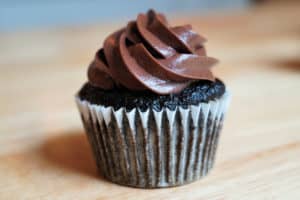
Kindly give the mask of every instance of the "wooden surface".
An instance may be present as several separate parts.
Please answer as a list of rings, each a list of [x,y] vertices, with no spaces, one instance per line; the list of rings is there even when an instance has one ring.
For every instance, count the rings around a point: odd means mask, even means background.
[[[182,187],[148,190],[130,188],[113,184],[98,176],[74,101],[73,96],[85,80],[86,67],[106,35],[120,26],[120,24],[106,25],[25,32],[11,33],[0,33],[0,179],[0,199],[137,199],[265,199],[300,199],[300,20],[299,3],[288,6],[266,6],[235,14],[221,14],[208,17],[189,17],[172,20],[173,24],[191,21],[195,29],[209,38],[207,45],[209,54],[219,58],[222,62],[215,69],[216,74],[224,79],[233,95],[231,104],[222,134],[215,167],[209,176],[199,181]]]

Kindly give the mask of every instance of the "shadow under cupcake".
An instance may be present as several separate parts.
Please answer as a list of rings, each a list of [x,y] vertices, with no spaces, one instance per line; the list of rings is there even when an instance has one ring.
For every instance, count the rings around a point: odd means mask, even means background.
[[[210,68],[217,63],[216,59],[207,56],[203,44],[206,40],[201,36],[192,31],[192,27],[189,25],[170,27],[163,15],[150,10],[145,14],[139,14],[136,21],[132,21],[124,28],[110,35],[104,42],[104,47],[97,52],[88,70],[88,81],[77,94],[76,100],[89,141],[92,147],[97,166],[102,175],[111,181],[119,184],[137,187],[148,188],[167,187],[180,185],[194,181],[206,175],[213,166],[220,132],[229,101],[229,95],[223,82],[213,76]]]

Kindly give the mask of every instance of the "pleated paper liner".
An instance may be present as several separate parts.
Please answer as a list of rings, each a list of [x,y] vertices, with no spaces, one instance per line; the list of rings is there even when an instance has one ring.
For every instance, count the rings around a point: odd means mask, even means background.
[[[158,112],[150,109],[143,112],[138,109],[134,109],[128,112],[123,108],[116,111],[111,107],[106,107],[99,105],[93,105],[76,97],[77,103],[87,135],[93,151],[97,166],[102,175],[111,181],[120,184],[129,186],[146,188],[167,187],[180,185],[194,181],[206,175],[213,166],[221,128],[223,123],[224,115],[227,109],[229,102],[229,94],[226,92],[221,98],[207,103],[201,103],[196,106],[192,105],[185,109],[178,107],[173,111],[166,108]]]

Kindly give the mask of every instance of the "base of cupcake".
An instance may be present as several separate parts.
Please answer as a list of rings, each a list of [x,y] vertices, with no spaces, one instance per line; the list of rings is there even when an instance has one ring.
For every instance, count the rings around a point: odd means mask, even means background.
[[[200,180],[205,177],[209,174],[211,170],[209,169],[206,174],[201,176],[196,179],[191,180],[182,182],[183,183],[160,183],[153,185],[141,185],[124,182],[116,181],[113,180],[109,177],[102,176],[102,177],[109,181],[115,184],[122,186],[137,188],[146,189],[151,189],[166,188],[179,187],[177,186],[187,185],[195,182],[196,181]],[[100,171],[98,172],[102,175],[102,172]]]
[[[207,103],[201,103],[196,106],[192,105],[185,109],[178,107],[174,110],[164,109],[158,112],[150,109],[144,112],[138,109],[134,109],[129,112],[122,108],[116,111],[111,108],[92,104],[77,98],[77,103],[88,138],[91,145],[98,169],[105,178],[117,184],[142,188],[156,188],[177,186],[193,182],[207,175],[213,166],[215,158],[217,146],[225,112],[227,109],[229,98],[226,92],[221,98]]]

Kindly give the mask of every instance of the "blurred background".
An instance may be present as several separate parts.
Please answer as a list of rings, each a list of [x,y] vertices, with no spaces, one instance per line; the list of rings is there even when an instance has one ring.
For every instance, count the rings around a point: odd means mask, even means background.
[[[165,13],[169,16],[192,15],[204,15],[210,12],[231,11],[232,12],[247,8],[252,5],[266,3],[287,2],[282,0],[221,0],[219,1],[215,0],[211,1],[207,0],[172,0],[156,1],[138,0],[126,1],[118,0],[102,1],[98,0],[90,1],[55,0],[51,1],[43,1],[31,0],[27,1],[17,0],[10,1],[6,0],[1,0],[0,15],[0,31],[12,31],[45,28],[61,26],[74,26],[97,23],[104,22],[125,21],[134,18],[137,12],[147,11],[150,7]],[[287,0],[290,2],[294,0]]]
[[[149,1],[145,0],[140,0],[124,1],[120,0],[100,1],[79,1],[65,0],[41,1],[31,0],[27,1],[17,0],[9,1],[1,0],[0,17],[0,30],[7,31],[23,29],[40,28],[60,26],[82,25],[87,24],[103,22],[125,21],[135,17],[136,13],[144,11],[150,8],[153,8],[165,13],[176,15],[203,14],[210,11],[217,10],[229,10],[244,8],[250,4],[249,0],[224,0],[220,1],[198,0],[188,0],[184,1],[180,0]]]
[[[250,199],[277,199],[269,194],[273,194],[280,199],[287,199],[286,194],[293,195],[298,191],[300,180],[300,164],[299,160],[300,144],[300,0],[294,0],[110,0],[106,1],[36,0],[0,0],[0,178],[0,199],[39,199],[43,197],[54,199],[63,193],[66,199],[92,199],[100,193],[98,181],[91,181],[81,174],[94,173],[90,154],[74,100],[74,96],[86,80],[87,67],[107,35],[125,25],[140,13],[152,8],[165,13],[171,25],[191,24],[194,30],[207,38],[206,48],[209,56],[217,58],[221,61],[213,70],[217,77],[221,77],[232,94],[232,99],[221,142],[216,166],[217,176],[209,180],[216,186],[202,184],[195,197],[203,199],[227,199],[226,192],[230,191],[243,199],[246,195]],[[118,187],[115,192],[101,191],[104,196],[117,194],[121,191]],[[173,192],[159,191],[171,200]],[[29,192],[23,193],[24,188]]]

